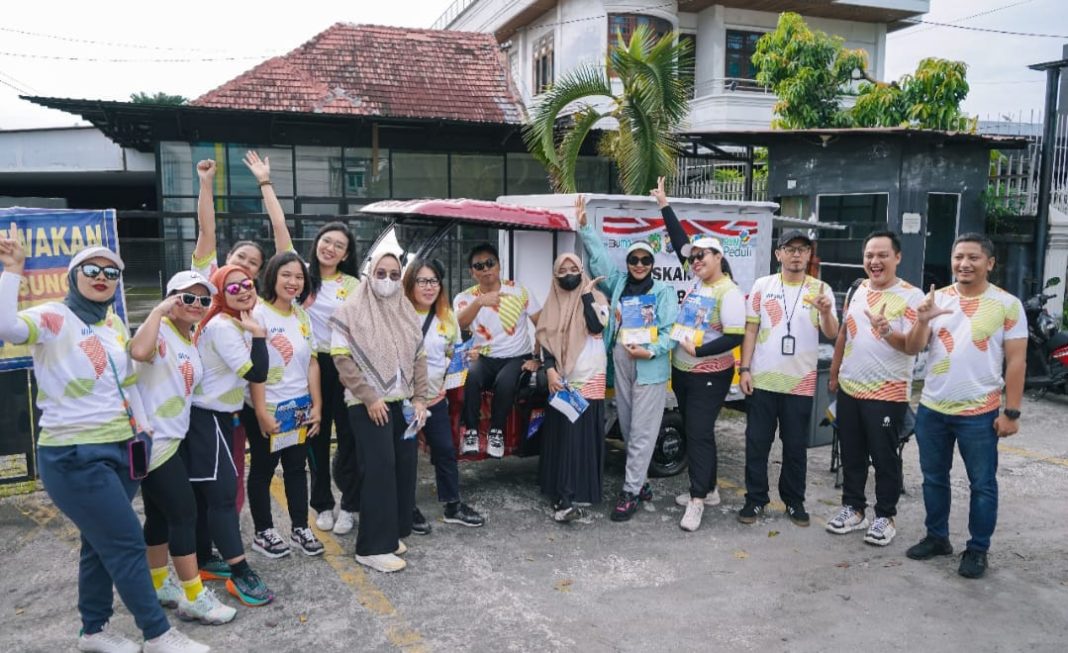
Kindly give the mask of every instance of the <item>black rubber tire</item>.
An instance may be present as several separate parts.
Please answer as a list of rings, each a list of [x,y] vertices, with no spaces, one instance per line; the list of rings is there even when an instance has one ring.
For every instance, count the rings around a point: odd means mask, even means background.
[[[648,473],[649,477],[667,477],[674,476],[682,472],[687,467],[687,455],[686,438],[683,419],[678,411],[667,411],[664,415]]]

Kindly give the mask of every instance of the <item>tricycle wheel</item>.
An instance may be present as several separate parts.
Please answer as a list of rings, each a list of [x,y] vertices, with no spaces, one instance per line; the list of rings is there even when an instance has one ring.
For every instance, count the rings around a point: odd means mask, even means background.
[[[665,412],[648,472],[650,477],[665,477],[677,475],[685,469],[687,464],[686,454],[687,450],[684,423],[680,414],[676,411]]]

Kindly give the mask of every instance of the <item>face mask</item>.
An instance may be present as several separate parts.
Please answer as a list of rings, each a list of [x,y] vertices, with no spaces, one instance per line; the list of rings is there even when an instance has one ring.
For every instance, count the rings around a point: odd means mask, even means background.
[[[571,274],[560,277],[557,277],[557,281],[561,288],[567,291],[571,291],[575,289],[580,285],[582,278],[581,274]]]
[[[388,279],[381,279],[375,278],[371,280],[373,293],[383,299],[391,297],[399,291],[400,287],[400,281]]]

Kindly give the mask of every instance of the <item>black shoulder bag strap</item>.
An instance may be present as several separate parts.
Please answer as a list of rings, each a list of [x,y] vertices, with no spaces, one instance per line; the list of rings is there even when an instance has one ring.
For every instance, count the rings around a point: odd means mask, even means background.
[[[432,310],[430,310],[427,315],[422,325],[422,334],[424,338],[428,332],[431,324],[435,316],[435,312]]]

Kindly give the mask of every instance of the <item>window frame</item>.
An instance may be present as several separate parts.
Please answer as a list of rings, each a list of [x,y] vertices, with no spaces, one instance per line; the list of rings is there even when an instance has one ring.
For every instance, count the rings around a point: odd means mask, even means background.
[[[534,41],[532,45],[532,63],[533,67],[532,88],[532,95],[536,96],[541,94],[555,83],[555,43],[554,34],[551,30]]]
[[[729,71],[731,52],[729,45],[731,33],[742,34],[743,47],[741,51],[742,56],[746,54],[745,44],[748,43],[748,37],[755,35],[762,37],[769,32],[752,28],[726,27],[724,33],[724,65],[723,69],[724,89],[734,82],[733,90],[752,91],[764,91],[765,87],[756,82],[756,68],[752,61],[752,57],[755,52],[755,42],[753,49],[743,61],[751,77],[731,77]]]

